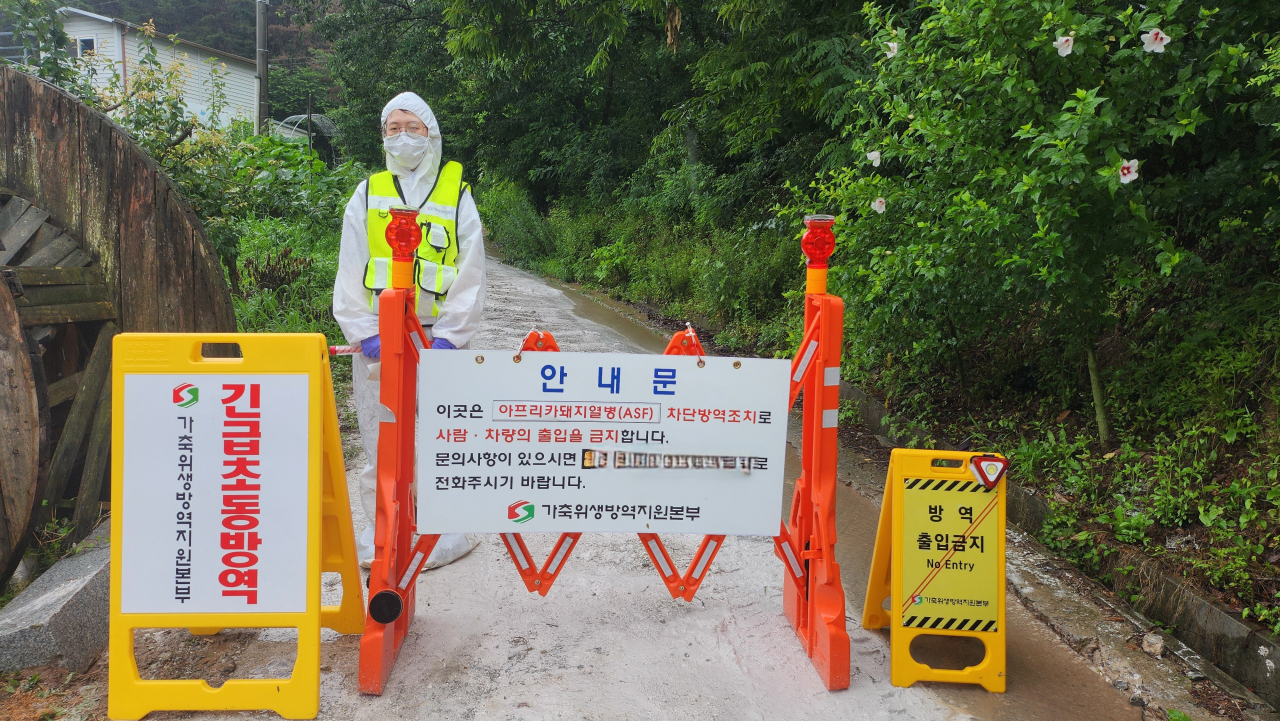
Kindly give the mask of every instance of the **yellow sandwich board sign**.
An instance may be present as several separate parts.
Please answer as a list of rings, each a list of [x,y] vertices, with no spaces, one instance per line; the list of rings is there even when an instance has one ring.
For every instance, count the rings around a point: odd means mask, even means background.
[[[976,683],[995,693],[1006,690],[1005,597],[1005,485],[1003,477],[1009,462],[1002,457],[969,452],[897,449],[892,452],[863,616],[864,629],[891,628],[891,684],[902,687],[924,680]],[[929,634],[978,638],[987,651],[981,663],[961,670],[937,669],[916,661],[909,652],[913,638]]]
[[[363,605],[325,337],[318,334],[270,335],[214,334],[120,334],[114,340],[113,397],[123,401],[113,406],[109,718],[138,719],[155,710],[273,710],[286,718],[315,718],[319,704],[320,627],[325,625],[345,634],[363,631]],[[229,627],[298,628],[298,654],[291,678],[230,680],[215,690],[203,680],[142,680],[133,654],[136,628],[190,628],[198,634]],[[323,570],[341,573],[343,596],[339,607],[320,606],[320,581]],[[241,357],[204,357],[205,344],[238,344]]]

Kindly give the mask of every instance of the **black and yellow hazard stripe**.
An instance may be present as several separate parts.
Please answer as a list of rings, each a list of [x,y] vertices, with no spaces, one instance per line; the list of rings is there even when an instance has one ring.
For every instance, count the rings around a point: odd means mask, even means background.
[[[914,490],[923,491],[927,490],[978,493],[991,493],[995,489],[987,488],[984,484],[971,480],[967,481],[944,479],[937,479],[905,478],[904,481],[906,490]]]
[[[974,620],[942,617],[918,616],[912,616],[903,620],[903,627],[923,628],[945,630],[992,632],[997,630],[996,621],[979,619]]]

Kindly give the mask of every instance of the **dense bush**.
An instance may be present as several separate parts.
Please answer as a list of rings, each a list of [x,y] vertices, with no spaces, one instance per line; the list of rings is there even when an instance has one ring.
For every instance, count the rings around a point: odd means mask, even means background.
[[[711,324],[732,347],[785,352],[796,339],[796,312],[786,299],[801,283],[795,237],[803,212],[835,212],[839,244],[830,279],[848,307],[846,377],[862,382],[910,424],[1011,453],[1021,482],[1043,488],[1056,507],[1044,539],[1090,568],[1117,543],[1140,544],[1221,591],[1224,600],[1276,624],[1277,561],[1280,383],[1277,364],[1280,252],[1277,156],[1280,7],[1244,1],[1211,6],[1164,2],[1137,7],[1107,2],[965,0],[867,5],[768,2],[719,5],[720,31],[695,37],[691,84],[654,130],[650,156],[604,199],[580,183],[542,202],[509,167],[486,215],[494,240],[519,262]],[[459,24],[457,58],[510,62],[511,52],[468,53],[475,38],[519,36],[521,28],[471,15]],[[590,38],[604,48],[616,32],[597,29]]]
[[[875,59],[875,73],[850,87],[844,141],[858,162],[824,177],[814,194],[798,194],[794,208],[838,209],[838,248],[831,286],[849,303],[849,374],[881,390],[900,413],[988,447],[1010,449],[1021,481],[1041,487],[1056,500],[1046,541],[1090,566],[1116,542],[1141,544],[1221,590],[1224,598],[1274,622],[1277,504],[1276,478],[1280,463],[1275,427],[1280,378],[1276,363],[1280,221],[1275,168],[1280,109],[1263,62],[1265,45],[1280,28],[1280,10],[1270,5],[1234,1],[1214,8],[1171,1],[1136,8],[1109,3],[921,2],[897,12],[867,6],[870,31],[862,51]]]

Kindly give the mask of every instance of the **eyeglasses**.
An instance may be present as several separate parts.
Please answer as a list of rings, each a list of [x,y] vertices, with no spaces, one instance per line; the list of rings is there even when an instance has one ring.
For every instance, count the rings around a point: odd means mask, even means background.
[[[423,136],[427,136],[427,129],[423,124],[416,122],[411,122],[404,124],[393,122],[384,127],[384,136],[398,134],[402,132],[406,132]]]

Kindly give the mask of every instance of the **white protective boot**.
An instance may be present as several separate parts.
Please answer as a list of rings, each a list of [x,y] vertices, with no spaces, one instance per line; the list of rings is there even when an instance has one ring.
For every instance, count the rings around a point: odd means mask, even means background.
[[[375,379],[380,364],[358,353],[353,358],[353,393],[362,445],[366,456],[366,464],[359,475],[361,504],[369,523],[356,539],[357,557],[361,568],[370,569],[375,553],[374,539],[376,512],[376,467],[378,432],[380,422],[378,418],[380,383],[371,379],[371,373]],[[467,534],[442,534],[424,566],[424,570],[441,567],[463,557],[479,544],[479,537]]]

